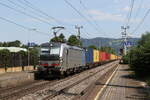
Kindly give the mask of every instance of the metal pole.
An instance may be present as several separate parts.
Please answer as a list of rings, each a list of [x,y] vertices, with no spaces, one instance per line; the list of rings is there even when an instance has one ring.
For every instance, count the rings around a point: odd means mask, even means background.
[[[129,29],[129,26],[124,27],[123,25],[122,27],[120,28],[124,30],[122,34],[123,41],[124,43],[123,42],[124,46],[124,55],[128,54],[127,53],[127,29]]]
[[[28,69],[29,71],[30,61],[30,50],[29,52],[30,44],[30,31],[36,31],[38,29],[33,28],[31,29],[29,29],[29,33],[28,36],[29,34],[28,39]]]
[[[126,56],[127,52],[127,45],[126,47],[127,42],[127,38],[126,29],[128,28],[124,28],[125,37],[124,40],[124,44],[125,42],[124,47],[124,53]]]
[[[81,32],[80,31],[82,27],[83,29],[83,26],[77,26],[76,24],[75,29],[77,29],[78,35],[77,36],[80,42],[80,36]],[[81,46],[81,44],[78,45]]]

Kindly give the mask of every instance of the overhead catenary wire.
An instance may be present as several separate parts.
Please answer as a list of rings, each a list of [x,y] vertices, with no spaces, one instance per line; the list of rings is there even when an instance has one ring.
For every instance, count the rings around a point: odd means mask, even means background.
[[[14,5],[19,7],[20,8],[25,9],[23,10],[27,10],[28,9],[16,3],[11,0],[7,0]],[[43,18],[43,16],[34,12],[35,11],[28,10],[28,12],[30,12],[34,14],[35,15],[40,16],[41,19],[43,19],[47,20],[47,18]],[[20,1],[21,0],[19,0],[19,1]]]
[[[68,26],[75,26],[70,24],[65,24],[65,23],[57,19],[52,16],[51,16],[45,12],[43,11],[39,8],[35,7],[32,3],[27,0],[16,0],[25,6],[28,7],[33,10],[49,18],[53,20],[58,24],[65,25],[66,26],[70,25]],[[24,1],[24,2],[23,3],[23,1]]]
[[[24,8],[26,7],[19,5],[21,4],[18,4],[11,0],[6,0],[8,1],[12,4],[24,10],[27,10],[27,11],[32,13],[33,14],[38,16],[39,18],[44,19],[45,19],[45,22],[47,20],[48,22],[48,19],[43,17],[42,15],[34,12],[35,11],[28,10],[26,9],[28,8]]]
[[[91,15],[88,13],[87,13],[88,17],[92,19],[93,21],[93,22],[97,28],[100,28],[101,31],[102,29],[99,25],[95,20],[92,15]],[[83,7],[85,11],[88,12],[88,8],[84,5],[82,1],[80,0],[80,3],[82,7]],[[104,30],[103,32],[105,33]],[[98,29],[98,30],[99,30],[100,29]]]
[[[19,7],[19,8],[21,8],[25,10],[26,9],[27,10],[26,8],[12,1],[12,0],[8,0],[12,4]],[[23,13],[23,11],[20,10],[18,10],[14,8],[13,10],[14,10],[18,12],[19,11],[19,13]],[[5,6],[5,7],[9,8],[9,9],[13,7],[11,7],[2,3],[3,6]],[[26,12],[24,13],[25,15],[29,15],[29,17],[32,17],[32,15],[31,16],[27,13]],[[38,16],[40,16],[41,17],[41,20],[45,18],[43,18],[44,17],[38,14]],[[28,10],[29,12],[34,13],[35,16],[35,13],[33,11],[30,11]],[[49,25],[50,23],[49,22],[45,23]],[[66,32],[68,32],[70,34],[70,32],[68,30]],[[34,19],[38,19],[34,17]],[[38,31],[37,32],[42,33]],[[45,20],[45,22],[44,23],[47,21]],[[40,21],[43,22],[43,21]],[[1,3],[0,4],[1,5]],[[38,18],[39,19],[39,18]]]
[[[126,26],[128,26],[131,20],[133,9],[135,1],[136,0],[131,0],[131,4],[129,14],[127,15],[127,19]]]
[[[41,13],[41,14],[46,16],[52,19],[59,24],[66,26],[65,23],[63,23],[62,21],[58,20],[51,16],[49,15],[45,12],[40,9],[34,6],[31,2],[29,2],[28,0],[23,0],[23,1],[20,0],[18,0],[20,3],[36,11],[37,12]],[[66,32],[67,32],[72,35],[70,31],[66,30]],[[74,26],[74,25],[66,24],[71,26]],[[23,2],[24,1],[24,2]],[[88,35],[87,35],[88,36]],[[90,35],[89,35],[90,36]]]
[[[4,21],[15,25],[19,27],[29,31],[33,29],[26,26],[22,25],[10,20],[0,16],[0,19]],[[38,34],[50,36],[48,35],[50,34],[36,30],[32,30],[34,31],[38,33]]]
[[[21,1],[23,0],[18,0],[18,2],[22,4],[27,7],[28,7],[33,10],[37,12],[38,13],[42,14],[42,15],[47,17],[48,18],[52,19],[54,21],[58,24],[62,26],[66,26],[64,27],[68,26],[66,27],[70,26],[74,26],[75,25],[67,24],[57,19],[52,16],[51,16],[45,12],[40,9],[36,7],[30,2],[26,0]],[[67,34],[71,34],[72,33],[68,30],[65,31],[69,33]],[[24,1],[24,2],[23,3],[23,1]]]
[[[138,17],[140,13],[143,3],[144,0],[140,0],[139,4],[135,13],[134,18],[133,16],[134,21],[138,21]]]
[[[149,14],[150,13],[150,9],[148,9],[145,14],[143,18],[141,20],[137,26],[132,32],[133,33],[135,33],[141,26]]]
[[[30,2],[28,0],[23,0],[25,3],[22,2],[22,1],[18,0],[20,3],[23,3],[25,5],[29,7],[32,9],[36,10],[37,12],[40,12],[41,14],[44,14],[45,16],[52,18],[53,20],[56,21],[57,23],[62,24],[64,25],[65,23],[61,22],[60,20],[55,19],[54,17],[50,16],[49,15],[41,10],[41,9],[38,8],[35,8],[35,6]],[[70,31],[66,30],[67,32],[72,35]],[[87,33],[86,36],[89,37],[90,35]],[[74,26],[74,25],[71,25],[71,26]],[[25,3],[27,3],[25,4]],[[69,24],[70,25],[70,24]]]
[[[52,24],[37,17],[31,15],[25,12],[14,8],[6,4],[0,2],[0,6],[1,5],[10,9],[14,11],[22,14],[35,19],[38,20],[43,23],[50,25],[52,25]]]
[[[17,1],[26,6],[34,10],[35,11],[47,16],[48,17],[54,20],[59,24],[61,23],[54,18],[55,17],[50,16],[44,12],[39,9],[35,8],[33,4],[32,4],[28,1],[24,0],[18,0]],[[23,1],[24,1],[26,2],[24,3]]]
[[[73,10],[74,8],[74,12],[75,11],[86,21],[88,21],[86,22],[90,25],[99,33],[99,30],[93,25],[94,24],[90,22],[92,21],[90,21],[77,9],[67,0],[64,0],[66,4],[68,4]]]
[[[134,20],[135,19],[138,17],[142,7],[143,3],[144,0],[140,0],[140,2],[136,12]]]

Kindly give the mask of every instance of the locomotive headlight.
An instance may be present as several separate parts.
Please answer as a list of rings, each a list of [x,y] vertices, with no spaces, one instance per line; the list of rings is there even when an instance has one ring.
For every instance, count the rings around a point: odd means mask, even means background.
[[[63,62],[63,58],[60,58],[60,62],[62,63]]]

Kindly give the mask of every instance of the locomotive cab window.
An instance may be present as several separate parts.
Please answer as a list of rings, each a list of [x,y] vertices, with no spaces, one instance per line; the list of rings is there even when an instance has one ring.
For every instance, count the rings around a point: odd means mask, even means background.
[[[60,47],[51,47],[50,50],[50,54],[55,55],[59,55],[60,49]]]

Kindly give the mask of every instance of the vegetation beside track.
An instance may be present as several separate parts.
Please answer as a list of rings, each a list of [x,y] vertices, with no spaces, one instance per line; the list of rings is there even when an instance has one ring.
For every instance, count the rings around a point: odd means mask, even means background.
[[[28,54],[31,55],[29,57],[30,62],[29,64],[35,66],[38,64],[38,52],[37,47],[39,46],[35,46],[31,48],[29,48],[25,45],[21,44],[21,42],[17,40],[16,41],[8,42],[0,42],[0,47],[17,47],[29,49],[29,51],[25,52],[26,51],[12,52],[8,51],[10,50],[5,49],[1,49],[0,52],[0,68],[4,68],[7,69],[9,67],[16,67],[21,66],[23,67],[28,65]]]
[[[126,56],[123,56],[123,59],[124,63],[129,64],[130,68],[134,71],[136,76],[140,78],[145,79],[148,84],[150,85],[150,32],[146,32],[139,41],[137,46],[136,47],[132,47]]]

